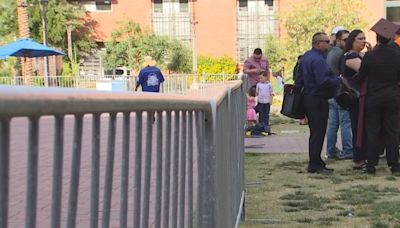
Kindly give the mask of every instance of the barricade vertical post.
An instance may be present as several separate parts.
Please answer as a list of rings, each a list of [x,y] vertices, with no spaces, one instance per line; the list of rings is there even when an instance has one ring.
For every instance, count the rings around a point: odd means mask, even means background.
[[[114,164],[115,148],[115,144],[116,122],[116,113],[110,113],[109,121],[108,134],[107,153],[105,173],[104,191],[103,204],[103,210],[102,227],[105,228],[109,227],[110,219],[112,191],[113,179]]]
[[[92,146],[91,179],[91,185],[90,220],[90,228],[98,228],[99,200],[99,179],[100,167],[99,169],[100,163],[100,114],[93,114],[92,119]]]
[[[0,227],[7,227],[8,215],[8,208],[9,186],[9,175],[10,145],[10,126],[8,117],[0,120],[0,151],[1,149],[0,158]]]
[[[162,129],[163,121],[162,111],[158,111],[160,112],[157,112],[157,120],[156,124],[157,124],[156,151],[156,185],[155,208],[154,215],[155,219],[154,226],[156,228],[160,228],[161,222],[161,207],[162,197],[161,199],[162,193],[162,148],[163,134]]]
[[[193,227],[193,175],[193,115],[193,111],[190,111],[188,117],[188,148],[187,146],[188,164],[187,170],[188,178],[188,199],[187,218],[187,226],[185,226],[190,228]]]
[[[203,113],[203,119],[198,119],[204,127],[202,127],[200,137],[203,137],[202,144],[203,142],[202,150],[199,150],[199,159],[198,157],[199,165],[199,189],[198,196],[199,194],[198,206],[199,210],[198,223],[198,227],[215,228],[215,207],[216,203],[215,192],[215,129],[214,123],[215,119],[215,104],[210,104],[212,111],[209,110]]]
[[[61,221],[61,211],[62,189],[63,171],[64,139],[64,116],[55,116],[55,124],[54,147],[53,170],[53,179],[52,202],[52,213],[51,215],[52,219],[51,223],[51,227],[60,227]]]
[[[129,140],[130,133],[129,128],[130,130],[130,114],[129,112],[125,112],[124,114],[123,112],[123,133],[122,148],[121,171],[121,194],[120,201],[121,199],[120,211],[121,215],[120,216],[120,228],[126,228],[127,226],[127,221],[128,201],[129,167],[129,158],[130,138]]]
[[[26,208],[26,228],[32,228],[36,227],[36,217],[37,195],[37,191],[38,169],[38,151],[39,127],[39,118],[35,117],[29,117],[29,127],[28,160],[27,177]]]
[[[150,187],[151,165],[151,159],[152,155],[151,151],[152,147],[152,135],[153,133],[152,129],[153,117],[153,112],[147,112],[146,125],[146,148],[144,166],[144,170],[143,191],[143,208],[142,221],[142,225],[141,227],[145,228],[149,226],[149,212],[150,192]]]
[[[75,227],[76,223],[77,208],[79,188],[80,168],[81,159],[82,141],[83,117],[83,115],[75,115],[74,128],[73,150],[72,154],[71,175],[68,206],[67,227]]]
[[[134,213],[133,217],[134,221],[133,223],[133,227],[140,227],[141,217],[141,186],[142,164],[142,135],[141,135],[143,127],[142,124],[142,112],[136,112],[136,117],[135,122],[136,126],[135,135],[135,158],[134,171],[135,171],[133,187],[134,191],[133,196],[133,203],[134,207],[133,212]]]
[[[168,228],[169,226],[169,221],[170,203],[169,199],[170,191],[170,183],[171,177],[170,179],[171,155],[171,146],[172,148],[171,141],[172,136],[171,131],[172,133],[171,124],[171,111],[167,111],[166,113],[166,117],[165,138],[164,171],[163,196],[163,220],[162,227],[164,228]]]

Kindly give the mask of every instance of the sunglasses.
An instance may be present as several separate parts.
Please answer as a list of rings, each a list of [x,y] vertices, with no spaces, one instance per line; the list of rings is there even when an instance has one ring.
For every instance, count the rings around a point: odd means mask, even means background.
[[[331,42],[328,40],[320,40],[317,42],[324,42],[328,44]]]

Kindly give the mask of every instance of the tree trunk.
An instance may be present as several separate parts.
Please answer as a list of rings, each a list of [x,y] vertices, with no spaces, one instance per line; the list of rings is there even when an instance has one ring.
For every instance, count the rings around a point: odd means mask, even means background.
[[[30,36],[29,31],[29,27],[28,14],[27,9],[28,5],[26,0],[16,0],[17,6],[18,25],[19,33],[20,38],[29,38]],[[21,58],[21,61],[22,75],[24,78],[24,84],[27,84],[30,80],[31,75],[32,77],[32,60],[29,58]]]

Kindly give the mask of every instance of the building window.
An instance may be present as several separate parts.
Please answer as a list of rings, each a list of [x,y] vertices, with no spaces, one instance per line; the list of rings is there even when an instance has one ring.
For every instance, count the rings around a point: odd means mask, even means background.
[[[239,6],[237,9],[237,31],[236,35],[237,43],[237,60],[242,63],[254,50],[256,48],[264,48],[265,44],[265,36],[276,33],[277,23],[274,10],[273,1],[259,0],[252,0],[244,1],[242,6],[247,8],[243,11],[240,6],[242,1],[239,0]]]
[[[154,0],[154,12],[157,13],[162,13],[163,11],[163,1],[161,0]]]
[[[239,11],[247,11],[248,4],[248,0],[239,0]]]
[[[396,22],[400,22],[400,6],[398,7],[387,7],[386,10],[387,18],[389,21]]]
[[[99,11],[111,11],[111,0],[96,0],[96,10]]]
[[[400,23],[400,0],[386,0],[386,5],[385,3],[386,11],[386,19],[390,21]]]
[[[180,12],[183,12],[181,13],[185,12],[185,13],[189,11],[189,9],[188,0],[179,0],[179,8]]]
[[[265,1],[265,5],[269,7],[273,7],[274,3],[273,4],[273,0],[263,0]]]

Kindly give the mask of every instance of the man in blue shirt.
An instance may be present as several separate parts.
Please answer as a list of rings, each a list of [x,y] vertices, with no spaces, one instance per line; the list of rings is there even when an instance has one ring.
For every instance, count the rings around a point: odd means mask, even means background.
[[[303,86],[303,96],[306,115],[308,119],[308,125],[310,130],[309,145],[309,162],[307,170],[310,173],[320,173],[325,174],[333,172],[333,169],[329,169],[321,158],[321,154],[326,130],[329,110],[328,99],[334,96],[341,80],[339,77],[335,76],[326,62],[326,53],[330,47],[329,43],[330,41],[328,36],[325,33],[320,32],[313,34],[312,41],[312,49],[306,52],[301,59],[302,80],[297,80],[296,83],[299,86]]]
[[[163,81],[164,83],[164,78],[159,68],[156,67],[156,61],[153,60],[151,56],[146,56],[145,59],[144,66],[145,66],[139,73],[135,90],[136,92],[139,86],[143,87],[142,88],[142,91],[147,92],[159,92],[160,90],[160,85]]]

